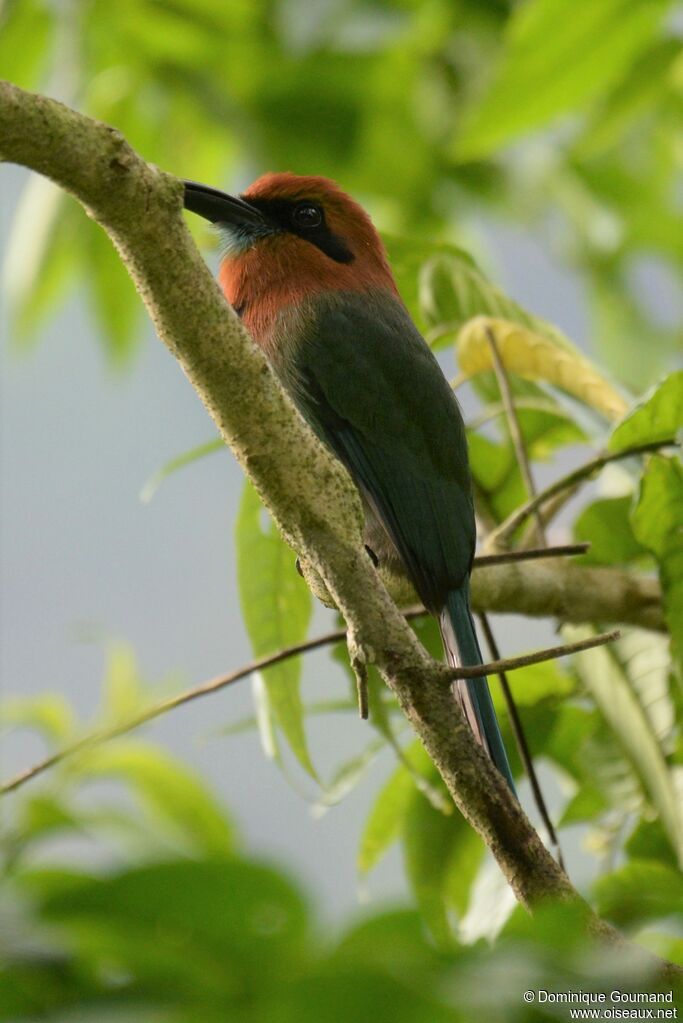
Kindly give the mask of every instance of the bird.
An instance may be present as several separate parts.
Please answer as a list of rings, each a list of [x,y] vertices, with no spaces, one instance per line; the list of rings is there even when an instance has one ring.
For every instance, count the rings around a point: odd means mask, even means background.
[[[383,243],[366,210],[334,182],[321,176],[269,171],[236,196],[193,181],[185,181],[184,207],[217,226],[223,247],[219,276],[222,291],[308,424],[346,468],[360,492],[365,515],[364,543],[375,564],[406,573],[427,610],[438,620],[447,662],[454,667],[481,665],[483,661],[470,608],[470,577],[477,538],[466,432],[459,404],[433,353],[415,325],[400,296]],[[455,680],[453,692],[475,737],[514,792],[514,783],[486,677]]]

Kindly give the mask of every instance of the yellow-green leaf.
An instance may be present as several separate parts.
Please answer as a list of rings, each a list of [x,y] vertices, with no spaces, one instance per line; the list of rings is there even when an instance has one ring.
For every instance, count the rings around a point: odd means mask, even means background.
[[[575,662],[582,680],[592,695],[603,717],[610,727],[624,755],[650,802],[657,810],[679,862],[683,866],[683,810],[674,785],[673,778],[651,720],[645,709],[641,694],[629,677],[627,661],[620,658],[618,649],[602,646],[575,656]],[[581,639],[593,632],[588,626],[564,626],[568,640]]]
[[[108,652],[104,689],[104,714],[106,722],[125,720],[133,715],[141,706],[143,694],[139,672],[134,652],[127,644],[119,643],[111,646]]]
[[[624,414],[627,404],[611,383],[593,367],[591,363],[567,342],[561,346],[556,341],[518,323],[489,317],[477,316],[466,323],[459,331],[456,344],[460,371],[467,377],[491,371],[494,365],[489,335],[492,331],[505,369],[528,380],[548,383],[571,395],[602,414],[607,419],[616,420]]]
[[[56,694],[46,694],[28,698],[10,698],[0,703],[0,723],[3,727],[12,726],[34,730],[40,733],[51,742],[62,742],[72,734],[75,724],[73,711],[67,700],[63,696]]]

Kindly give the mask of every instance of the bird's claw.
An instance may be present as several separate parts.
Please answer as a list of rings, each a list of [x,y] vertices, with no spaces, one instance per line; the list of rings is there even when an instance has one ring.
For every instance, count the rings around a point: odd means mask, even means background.
[[[375,552],[366,544],[365,549],[373,564],[376,569],[379,565],[379,559]]]

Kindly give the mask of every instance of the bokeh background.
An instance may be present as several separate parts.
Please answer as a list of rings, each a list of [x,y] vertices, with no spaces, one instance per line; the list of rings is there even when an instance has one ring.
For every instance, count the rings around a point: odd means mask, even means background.
[[[557,326],[625,390],[637,396],[680,360],[682,226],[679,181],[683,69],[680,9],[665,0],[525,0],[385,0],[280,0],[130,0],[110,5],[84,0],[6,2],[0,15],[0,73],[24,87],[35,88],[120,128],[139,153],[169,172],[238,191],[266,169],[331,176],[368,208],[381,231],[426,242],[449,241],[470,252],[489,278],[520,304]],[[156,338],[109,242],[72,199],[18,168],[3,167],[1,193],[4,287],[2,305],[2,613],[0,635],[3,695],[12,698],[57,694],[84,720],[100,715],[106,674],[166,693],[238,666],[253,656],[239,608],[233,535],[242,487],[241,473],[229,452],[214,453],[169,476],[147,503],[139,495],[160,466],[214,438],[213,427],[175,362]],[[359,895],[377,904],[411,900],[397,846],[368,879],[358,882],[354,855],[368,810],[394,759],[390,749],[367,753],[369,736],[352,714],[310,717],[307,728],[312,758],[324,780],[336,783],[333,807],[282,744],[280,765],[267,758],[254,726],[249,681],[167,716],[144,734],[196,769],[229,808],[248,850],[283,863],[314,894],[320,916],[339,921],[357,913]],[[604,865],[589,827],[577,826],[562,833],[573,879],[586,885]],[[324,652],[307,658],[302,689],[306,701],[333,699],[345,691],[346,681]],[[509,654],[554,639],[553,622],[494,619],[501,647]],[[45,734],[18,729],[3,740],[3,775],[8,776],[43,755]],[[98,863],[113,858],[108,844],[71,831],[51,838],[53,854]],[[585,458],[586,447],[566,442],[535,470],[542,483]],[[127,801],[111,781],[91,781],[78,799],[91,810],[110,794]],[[191,225],[213,268],[218,264],[216,241],[202,224]],[[561,802],[561,781],[541,767],[551,803]],[[310,634],[328,629],[335,619],[318,607]],[[575,503],[557,525],[553,538],[566,540]],[[473,417],[482,399],[465,389],[464,412]],[[439,356],[449,376],[456,370],[450,346]],[[348,793],[337,772],[350,763]]]

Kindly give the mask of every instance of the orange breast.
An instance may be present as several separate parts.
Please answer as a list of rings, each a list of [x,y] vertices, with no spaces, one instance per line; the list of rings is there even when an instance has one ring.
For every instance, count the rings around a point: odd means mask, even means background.
[[[286,233],[261,240],[246,252],[226,258],[221,264],[219,279],[228,302],[238,311],[253,339],[266,350],[275,343],[274,328],[280,312],[286,307],[306,304],[307,300],[322,292],[387,289],[398,296],[394,280],[383,253],[367,245],[354,247],[354,260],[349,263],[338,263],[309,242],[292,234]]]

